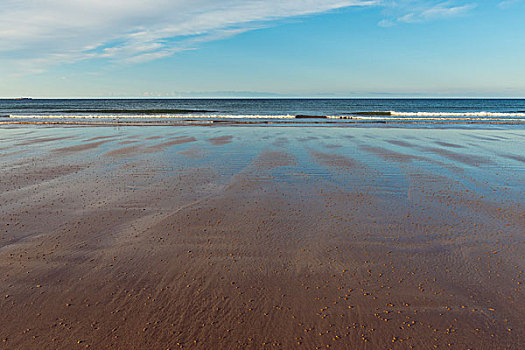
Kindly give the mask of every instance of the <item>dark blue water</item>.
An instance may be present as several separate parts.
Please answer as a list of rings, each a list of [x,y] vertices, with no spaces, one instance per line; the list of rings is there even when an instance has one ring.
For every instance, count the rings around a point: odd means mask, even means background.
[[[108,113],[126,113],[179,114],[195,112],[200,113],[209,113],[251,115],[295,115],[299,114],[322,115],[333,115],[365,112],[388,111],[411,112],[482,112],[525,113],[525,99],[81,99],[52,99],[44,100],[37,99],[33,100],[0,100],[0,114],[4,115],[33,114],[68,114],[91,113],[97,114]]]
[[[258,120],[286,119],[304,122],[311,120],[322,119],[329,121],[387,121],[404,120],[444,122],[492,122],[518,124],[525,123],[525,99],[46,99],[32,100],[0,100],[0,120],[21,121],[42,121],[103,119],[144,120],[194,119],[201,120]]]

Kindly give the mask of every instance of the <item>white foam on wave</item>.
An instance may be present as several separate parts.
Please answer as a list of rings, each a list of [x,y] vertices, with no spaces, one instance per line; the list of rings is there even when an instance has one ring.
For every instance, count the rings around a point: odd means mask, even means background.
[[[367,113],[370,115],[361,115],[358,113],[351,115],[335,115],[323,117],[319,117],[319,119],[334,119],[362,121],[413,122],[484,122],[488,123],[493,122],[506,122],[521,123],[525,122],[525,113],[475,112],[407,112],[384,111],[380,112],[362,112],[363,114]],[[112,114],[70,115],[58,114],[56,115],[10,115],[9,119],[57,120],[92,120],[96,119],[116,121],[149,120],[162,120],[166,121],[173,120],[181,121],[198,120],[226,120],[230,119],[237,120],[268,120],[291,119],[301,120],[302,123],[309,123],[308,119],[316,119],[316,117],[304,118],[304,116],[287,115],[261,115],[211,114],[194,114],[172,115],[160,114],[150,115]]]
[[[357,120],[384,121],[437,121],[435,122],[442,121],[444,122],[449,121],[481,121],[488,122],[495,121],[518,122],[525,122],[525,119],[517,118],[472,118],[464,117],[462,118],[458,117],[454,118],[450,117],[424,117],[426,118],[418,117],[383,117],[353,116],[328,116],[327,119],[346,119]]]
[[[357,114],[348,116],[328,116],[329,119],[344,119],[367,120],[379,120],[390,121],[401,120],[424,121],[484,121],[488,122],[493,121],[524,122],[525,120],[525,113],[518,112],[514,113],[494,112],[403,112],[390,111],[386,112],[377,112],[377,115],[373,115],[374,112],[364,112],[372,115],[365,115],[367,116]]]
[[[435,112],[400,112],[392,111],[391,116],[421,117],[504,117],[525,117],[525,113],[490,112]]]

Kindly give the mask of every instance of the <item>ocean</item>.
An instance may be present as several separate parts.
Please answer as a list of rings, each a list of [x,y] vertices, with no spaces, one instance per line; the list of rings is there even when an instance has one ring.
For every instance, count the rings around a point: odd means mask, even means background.
[[[0,124],[7,124],[130,124],[134,125],[141,124],[210,124],[214,123],[231,124],[323,124],[334,123],[342,125],[371,124],[405,124],[446,125],[451,124],[495,126],[505,126],[521,128],[525,125],[525,99],[359,99],[354,99],[19,99],[0,99]]]

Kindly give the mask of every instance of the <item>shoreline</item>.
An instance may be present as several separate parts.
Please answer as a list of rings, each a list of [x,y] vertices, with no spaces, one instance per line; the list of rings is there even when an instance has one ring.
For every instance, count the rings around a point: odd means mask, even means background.
[[[525,126],[525,120],[470,120],[466,119],[454,120],[398,120],[385,120],[381,119],[375,120],[367,120],[356,118],[340,118],[346,121],[333,121],[335,118],[323,118],[332,121],[314,121],[310,120],[306,121],[258,120],[245,121],[231,120],[202,120],[196,119],[192,120],[148,121],[133,121],[121,120],[109,122],[99,121],[94,122],[52,121],[0,121],[0,125],[67,125],[90,126],[159,126],[174,125],[178,126],[191,125],[205,125],[220,124],[221,126],[254,125],[282,125],[302,127],[312,126],[329,126],[350,127],[355,125],[366,124],[371,125],[375,124],[402,125],[420,124],[423,125],[487,125],[514,125]]]

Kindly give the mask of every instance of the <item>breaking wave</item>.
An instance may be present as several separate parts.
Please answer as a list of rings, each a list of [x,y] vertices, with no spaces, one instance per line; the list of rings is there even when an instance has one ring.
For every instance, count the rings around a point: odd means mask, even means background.
[[[95,119],[105,123],[130,123],[134,122],[143,123],[151,123],[158,122],[165,123],[174,122],[205,121],[245,123],[251,123],[278,122],[278,120],[294,120],[298,123],[325,123],[329,121],[375,123],[501,123],[518,124],[525,123],[525,112],[402,112],[390,111],[360,112],[337,115],[330,115],[276,114],[272,115],[260,114],[223,114],[203,113],[195,110],[190,113],[170,114],[159,113],[163,111],[155,109],[158,113],[150,113],[155,110],[149,110],[146,114],[128,110],[124,114],[114,109],[112,114],[105,110],[103,114],[66,114],[62,113],[53,115],[36,114],[32,115],[0,115],[0,117],[11,119],[11,123],[16,122],[22,122],[27,123],[36,122],[40,123],[45,122],[61,123],[72,122],[95,123]],[[7,123],[2,120],[2,124]]]
[[[359,112],[351,113],[351,115],[374,116],[382,116],[405,117],[466,117],[489,118],[498,117],[502,118],[521,117],[525,117],[525,111],[511,112],[487,112],[483,111],[479,112],[409,112],[387,111],[368,111],[364,112]]]

